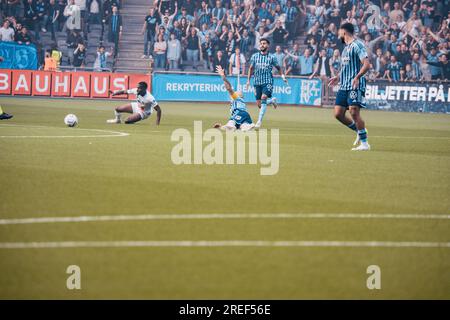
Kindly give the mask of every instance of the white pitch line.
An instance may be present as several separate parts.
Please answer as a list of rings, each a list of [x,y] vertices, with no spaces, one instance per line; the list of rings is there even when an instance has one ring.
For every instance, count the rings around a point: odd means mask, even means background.
[[[96,135],[44,135],[46,136],[38,135],[31,135],[33,136],[28,135],[24,136],[20,135],[12,135],[8,136],[2,135],[0,138],[101,138],[116,137],[120,137],[129,136],[129,133],[122,132],[109,130],[98,129],[76,128],[66,128],[46,126],[29,125],[11,124],[1,124],[0,128],[11,127],[37,128],[40,129],[58,129],[68,131],[66,130],[83,131],[88,131],[95,132],[108,133],[110,134]]]
[[[56,217],[23,218],[5,219],[0,219],[0,225],[32,224],[47,223],[89,222],[108,221],[131,221],[154,220],[180,220],[203,219],[207,220],[228,219],[411,219],[434,220],[450,220],[450,214],[399,214],[363,213],[208,213],[203,214],[153,214],[131,215],[110,215],[88,216]]]
[[[109,248],[132,247],[326,247],[330,248],[335,247],[343,247],[358,248],[362,247],[377,248],[384,248],[388,247],[395,248],[450,248],[450,242],[404,242],[382,241],[257,241],[235,240],[228,240],[224,241],[73,241],[51,242],[8,242],[0,243],[0,249],[24,249],[69,248]]]

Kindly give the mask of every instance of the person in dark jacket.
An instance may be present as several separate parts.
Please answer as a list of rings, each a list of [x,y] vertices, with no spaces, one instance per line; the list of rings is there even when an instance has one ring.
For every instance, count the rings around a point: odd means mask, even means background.
[[[84,68],[85,66],[85,61],[87,53],[86,50],[85,46],[83,43],[79,43],[77,48],[74,51],[74,55],[72,65],[75,67],[79,67]]]
[[[18,44],[22,44],[29,45],[33,43],[33,39],[32,38],[28,32],[28,30],[24,25],[21,30],[16,36],[16,41]]]
[[[315,76],[323,77],[327,77],[327,78],[331,77],[330,59],[331,58],[327,57],[326,50],[322,49],[319,54],[319,56],[315,64],[314,70],[310,78],[312,78]]]
[[[68,50],[67,52],[69,65],[73,63],[74,54],[74,50],[78,47],[79,43],[83,43],[83,39],[81,35],[78,31],[74,30],[72,30],[68,35],[66,41],[66,42]]]
[[[114,57],[116,57],[118,52],[118,45],[122,32],[122,17],[119,12],[117,6],[112,5],[112,15],[110,16],[109,23],[108,37],[108,41],[114,43]]]
[[[449,81],[450,79],[450,63],[448,60],[448,59],[447,55],[443,54],[442,53],[439,57],[439,61],[437,62],[426,61],[428,65],[436,66],[441,68],[441,79]]]
[[[221,66],[225,71],[226,73],[227,67],[227,60],[225,56],[224,58],[223,52],[219,50],[220,51],[217,51],[216,55],[213,61],[213,68],[214,72],[217,72],[216,66]]]

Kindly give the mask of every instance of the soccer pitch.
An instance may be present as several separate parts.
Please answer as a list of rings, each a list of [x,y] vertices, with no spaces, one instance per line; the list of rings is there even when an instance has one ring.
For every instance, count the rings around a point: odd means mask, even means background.
[[[216,121],[225,122],[229,112],[227,105],[161,102],[163,115],[160,127],[155,126],[155,115],[135,125],[109,125],[104,122],[113,116],[113,107],[122,103],[115,101],[0,98],[0,105],[15,118],[0,122],[0,299],[24,298],[227,299],[336,299],[450,298],[450,116],[439,114],[417,114],[362,111],[369,131],[370,152],[351,152],[354,133],[337,123],[329,109],[282,107],[274,111],[269,106],[263,127],[279,129],[279,171],[276,175],[260,176],[260,165],[174,165],[170,154],[176,142],[171,141],[172,132],[180,127],[193,131],[194,120],[202,120],[204,130]],[[68,290],[66,268],[75,264],[81,268],[81,290]],[[366,284],[368,276],[367,267],[378,265],[381,271],[381,289],[369,290]],[[76,128],[64,127],[63,118],[68,113],[76,113],[80,122]],[[250,106],[252,119],[257,119],[257,108]]]

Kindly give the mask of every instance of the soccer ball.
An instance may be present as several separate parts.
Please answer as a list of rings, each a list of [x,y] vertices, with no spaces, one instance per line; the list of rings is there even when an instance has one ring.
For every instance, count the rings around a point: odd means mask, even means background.
[[[68,114],[64,119],[64,122],[67,126],[72,127],[76,126],[78,123],[78,119],[76,115],[72,114]]]

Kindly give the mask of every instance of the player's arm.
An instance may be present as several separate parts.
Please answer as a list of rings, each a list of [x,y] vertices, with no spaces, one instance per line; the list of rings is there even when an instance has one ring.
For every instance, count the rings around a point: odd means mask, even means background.
[[[352,88],[358,88],[360,79],[370,68],[370,62],[367,56],[366,57],[361,60],[361,61],[363,64],[363,65],[359,72],[355,77],[352,82]]]
[[[335,75],[331,77],[328,81],[328,86],[333,86],[337,84],[339,80],[340,73],[342,66],[342,64],[341,63],[339,69],[335,71]]]
[[[119,90],[115,91],[109,90],[109,93],[113,96],[125,94],[129,93],[126,91],[128,90]]]
[[[276,64],[275,67],[283,80],[287,85],[288,83],[288,82],[286,78],[286,76],[284,72],[282,67],[280,65]]]
[[[247,81],[246,86],[249,87],[250,85],[250,79],[253,73],[254,65],[253,67],[253,62],[251,59],[250,63],[247,76]]]
[[[154,106],[154,111],[155,109],[157,113],[156,120],[156,125],[159,125],[160,123],[160,122],[162,115],[162,110],[159,105],[155,105],[157,106]]]
[[[235,93],[232,87],[232,86],[226,77],[225,72],[225,71],[219,64],[216,68],[216,69],[218,73],[221,77],[225,85],[226,90],[229,92],[230,96],[232,96],[233,97]]]

